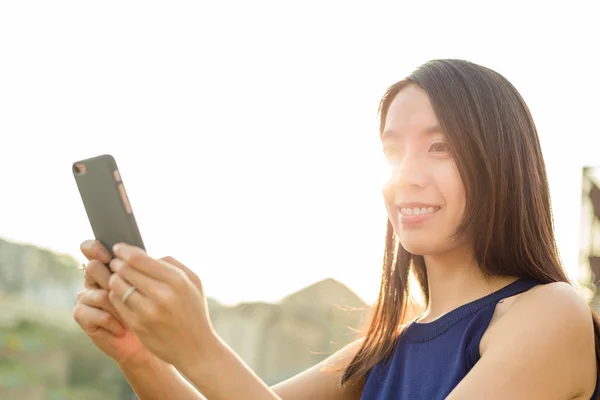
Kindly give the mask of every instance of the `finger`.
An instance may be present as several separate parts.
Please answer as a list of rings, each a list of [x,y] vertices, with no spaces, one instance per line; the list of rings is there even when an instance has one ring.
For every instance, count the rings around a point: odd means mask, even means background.
[[[104,309],[105,311],[109,311],[109,309],[112,309],[112,305],[108,301],[108,291],[104,289],[88,289],[80,291],[77,295],[77,299],[79,303],[92,307]]]
[[[117,319],[119,322],[123,322],[114,307],[110,302],[108,296],[108,290],[104,289],[87,289],[79,292],[77,298],[79,303],[87,306],[101,309],[107,312]]]
[[[136,288],[128,297],[124,304],[122,300],[124,295],[132,286],[117,274],[113,274],[110,279],[109,285],[110,287],[109,299],[119,314],[122,316],[126,323],[129,323],[129,318],[134,310],[141,310],[149,308],[148,304],[149,300],[142,295]]]
[[[97,240],[85,240],[80,246],[81,251],[88,260],[92,260],[95,259],[100,261],[105,264],[108,264],[112,258],[112,256],[108,250]]]
[[[98,308],[90,307],[79,303],[74,309],[73,314],[75,321],[86,331],[93,331],[98,328],[104,329],[118,336],[124,335],[125,331],[123,325],[115,318],[107,312]]]
[[[202,291],[202,283],[200,279],[196,274],[183,264],[174,258],[170,256],[166,256],[159,259],[170,264],[183,271],[194,284],[196,288]]]
[[[145,251],[137,247],[122,243],[118,243],[114,248],[115,257],[119,258],[129,265],[143,273],[159,281],[166,282],[171,282],[180,277],[181,272],[175,267],[163,261],[155,259],[147,255]]]
[[[85,271],[85,287],[91,289],[100,287],[100,288],[108,289],[108,283],[111,273],[107,266],[100,261],[93,258],[88,264]]]
[[[84,272],[84,287],[87,289],[91,289],[100,288],[100,286],[90,274],[88,274],[89,263],[86,265],[82,265],[82,268]]]
[[[84,264],[79,268],[83,271],[84,275],[84,287],[87,289],[93,289],[100,288],[100,287],[91,276],[88,275],[87,270],[89,264]]]
[[[159,290],[159,286],[163,285],[161,282],[154,279],[127,264],[122,260],[118,258],[114,258],[109,265],[110,269],[117,275],[120,277],[128,284],[135,287],[141,294],[147,297],[150,297]]]
[[[88,330],[85,331],[87,335],[91,338],[100,342],[101,343],[105,343],[111,340],[114,340],[114,336],[120,337],[124,335],[122,334],[117,334],[117,335],[105,329],[100,327],[98,327]]]

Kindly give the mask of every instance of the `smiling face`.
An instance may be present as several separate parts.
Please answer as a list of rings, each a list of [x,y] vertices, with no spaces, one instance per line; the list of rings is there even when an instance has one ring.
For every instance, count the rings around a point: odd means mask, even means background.
[[[384,186],[383,193],[390,221],[403,247],[409,252],[416,255],[433,255],[450,251],[464,243],[453,236],[462,220],[465,209],[465,190],[448,141],[440,126],[426,92],[414,83],[400,90],[392,101],[387,112],[381,137],[385,155],[390,167],[390,178]]]

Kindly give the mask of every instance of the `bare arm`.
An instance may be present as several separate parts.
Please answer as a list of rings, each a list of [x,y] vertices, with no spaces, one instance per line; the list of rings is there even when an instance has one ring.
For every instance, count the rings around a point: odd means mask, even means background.
[[[334,371],[339,370],[343,370],[352,360],[362,343],[362,339],[351,343],[320,363],[309,369],[273,387],[276,393],[284,400],[359,400],[364,386],[364,380],[353,386],[341,387],[340,382],[340,375]]]
[[[339,384],[339,374],[333,371],[348,364],[358,349],[360,342],[355,342],[347,346],[317,365],[271,388],[266,385],[224,342],[217,338],[219,342],[213,347],[213,353],[206,356],[205,361],[200,361],[196,365],[181,369],[182,373],[210,400],[240,399],[275,400],[359,400],[364,383],[344,388]]]
[[[455,400],[486,399],[490,400],[511,399],[517,400],[552,399],[580,399],[589,400],[594,389],[596,374],[594,338],[591,313],[589,307],[574,288],[564,283],[554,283],[533,288],[517,299],[498,323],[497,328],[492,331],[486,342],[481,344],[481,359],[446,399]]]
[[[184,379],[174,367],[157,358],[155,358],[142,364],[134,365],[120,366],[122,372],[131,387],[136,394],[139,400],[164,400],[168,399],[187,400],[206,400],[206,398]]]
[[[212,400],[237,398],[252,399],[311,400],[359,400],[364,382],[343,388],[339,383],[339,374],[335,372],[346,367],[358,350],[362,341],[358,340],[348,345],[320,363],[297,375],[269,388],[223,343],[219,343],[209,363],[202,362],[188,372],[189,380]],[[142,364],[121,366],[124,376],[140,400],[176,399],[181,400],[206,400],[206,398],[184,379],[174,367],[156,358]]]
[[[125,244],[120,244],[115,249],[116,258],[111,261],[110,266],[114,273],[110,276],[108,284],[110,302],[141,343],[151,352],[167,363],[162,363],[155,359],[140,370],[125,368],[123,372],[136,391],[147,400],[170,398],[200,399],[199,394],[186,384],[168,364],[172,365],[209,400],[227,400],[238,399],[253,400],[322,399],[335,400],[356,399],[361,390],[356,387],[349,390],[337,385],[338,373],[326,372],[319,365],[273,389],[268,387],[218,335],[211,326],[202,285],[198,277],[184,265],[173,259],[154,260],[142,250]],[[352,358],[355,347],[350,346],[330,358],[331,367],[344,367]],[[121,299],[128,284],[136,288],[127,305]],[[189,318],[190,314],[195,314],[196,318]],[[173,327],[181,328],[174,331]]]

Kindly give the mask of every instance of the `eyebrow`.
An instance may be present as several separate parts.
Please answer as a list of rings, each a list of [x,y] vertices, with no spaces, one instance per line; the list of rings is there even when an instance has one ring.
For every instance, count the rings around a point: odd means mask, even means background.
[[[445,134],[445,132],[440,125],[435,125],[430,127],[429,127],[420,131],[421,134],[430,136],[428,135],[438,134],[440,133]],[[391,138],[394,137],[398,137],[402,135],[396,132],[397,131],[389,130],[384,130],[381,136],[382,139],[387,137]]]

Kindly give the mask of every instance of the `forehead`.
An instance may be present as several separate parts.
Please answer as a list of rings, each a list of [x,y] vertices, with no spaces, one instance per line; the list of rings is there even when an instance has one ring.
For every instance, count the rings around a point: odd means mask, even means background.
[[[391,132],[402,135],[424,131],[439,125],[438,121],[430,101],[425,91],[417,85],[411,84],[401,90],[392,101],[387,113],[383,130],[386,133]]]

